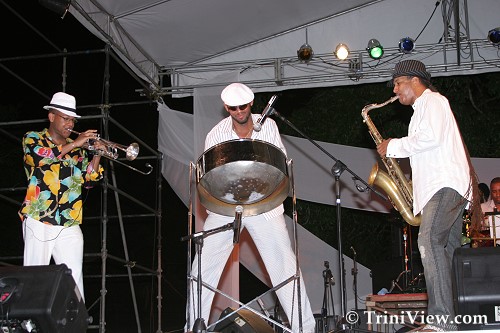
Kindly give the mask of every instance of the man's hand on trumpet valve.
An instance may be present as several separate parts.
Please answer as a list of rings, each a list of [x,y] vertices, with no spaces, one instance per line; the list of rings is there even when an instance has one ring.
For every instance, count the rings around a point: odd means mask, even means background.
[[[92,144],[92,145],[94,148],[94,150],[101,151],[107,151],[107,147],[102,141],[98,140],[91,140]]]
[[[99,133],[98,135],[97,130],[91,129],[88,130],[84,132],[78,133],[78,137],[73,141],[76,147],[81,147],[85,148],[85,146],[90,144],[92,145],[96,145],[96,142],[100,141],[95,139],[99,138]],[[76,132],[72,130],[71,130],[69,131]]]

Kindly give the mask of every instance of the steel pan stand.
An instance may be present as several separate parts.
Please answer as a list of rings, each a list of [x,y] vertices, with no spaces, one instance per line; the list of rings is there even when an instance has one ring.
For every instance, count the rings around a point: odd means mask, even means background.
[[[193,331],[197,333],[204,333],[212,329],[217,328],[217,324],[224,321],[232,315],[240,310],[245,309],[260,317],[269,323],[274,325],[275,329],[280,329],[284,332],[292,332],[292,330],[281,323],[265,315],[250,307],[250,304],[259,300],[266,295],[279,289],[292,282],[296,283],[297,304],[298,326],[298,332],[303,333],[302,320],[302,307],[300,281],[300,275],[297,228],[296,199],[295,190],[293,184],[293,164],[291,160],[286,160],[286,166],[289,176],[289,184],[291,184],[293,205],[293,232],[294,238],[290,241],[293,245],[296,262],[296,268],[295,273],[288,278],[245,304],[218,289],[203,282],[200,275],[197,280],[198,299],[201,300],[201,288],[203,287],[228,299],[239,305],[239,308],[222,316],[215,322],[206,327],[204,318],[197,318],[193,327]],[[235,218],[234,222],[216,229],[204,231],[186,236],[181,240],[196,240],[200,238],[202,239],[210,234],[230,229],[234,229],[233,243],[239,242],[241,219],[243,207],[233,205],[235,213]],[[189,289],[195,277],[191,274],[189,261],[191,257],[190,248],[189,246],[188,251],[188,304],[193,304],[190,301],[191,293]],[[200,254],[202,241],[199,240],[197,245],[198,257],[198,270],[201,271]],[[198,310],[201,314],[200,302],[198,300]],[[187,317],[190,318],[190,308],[188,305],[188,310]],[[188,318],[187,328],[191,327]],[[190,231],[192,223],[190,219],[189,224]],[[288,195],[288,187],[284,187]],[[251,213],[254,208],[250,207],[249,210]],[[220,212],[227,215],[226,211]],[[190,202],[190,212],[192,206]]]
[[[197,257],[198,275],[196,279],[197,281],[197,305],[198,317],[193,324],[192,333],[207,333],[207,327],[204,318],[201,317],[201,310],[202,284],[203,286],[201,271],[201,257],[204,239],[207,236],[232,229],[234,230],[233,243],[235,244],[239,242],[240,229],[243,209],[240,205],[235,208],[235,219],[233,222],[211,230],[201,231],[197,233],[182,237],[180,241],[192,240],[195,245]]]
[[[204,238],[204,234],[201,235],[194,238],[194,242],[195,244],[198,261],[197,291],[198,307],[198,316],[193,325],[192,332],[197,333],[205,333],[207,330],[205,320],[201,316],[201,306],[202,288],[201,261],[201,256]]]
[[[242,309],[246,309],[287,332],[293,332],[289,328],[250,307],[252,303],[292,282],[294,298],[289,320],[293,323],[297,320],[297,327],[293,331],[302,333],[302,299],[301,295],[297,229],[296,198],[293,183],[292,161],[287,159],[283,151],[278,147],[266,141],[250,139],[236,139],[223,142],[210,147],[201,155],[196,164],[196,185],[201,205],[209,211],[225,216],[230,216],[234,213],[238,214],[235,204],[245,208],[245,216],[249,217],[259,215],[269,211],[281,205],[288,196],[291,186],[293,202],[293,237],[290,241],[295,255],[295,271],[291,270],[289,278],[275,285],[264,293],[245,304],[216,288],[200,280],[203,287],[226,298],[239,305],[239,308],[223,315],[214,323],[207,326],[207,330],[218,329],[217,325]],[[239,236],[240,220],[236,217],[233,225],[234,233],[233,242],[239,242]],[[188,284],[195,280],[188,270]],[[192,304],[191,299],[188,294],[188,304]],[[192,173],[188,179],[192,180]],[[188,252],[188,258],[192,257]],[[191,326],[187,323],[186,328]]]
[[[293,244],[296,263],[296,270],[295,274],[289,277],[289,278],[274,286],[262,294],[256,297],[245,304],[237,300],[221,291],[206,284],[203,284],[203,286],[223,296],[240,305],[240,308],[237,309],[228,313],[209,326],[208,328],[216,327],[218,323],[222,322],[241,309],[246,309],[260,317],[274,326],[274,329],[292,333],[291,329],[285,326],[280,322],[269,317],[253,309],[249,305],[259,300],[266,295],[279,289],[292,282],[296,282],[297,294],[297,302],[298,324],[299,324],[298,331],[299,333],[303,333],[303,327],[301,294],[300,279],[301,277],[299,263],[298,238],[296,223],[297,225],[296,197],[293,176],[293,164],[292,160],[287,160],[287,166],[289,171],[292,196],[293,214],[293,233],[294,237],[292,242]]]

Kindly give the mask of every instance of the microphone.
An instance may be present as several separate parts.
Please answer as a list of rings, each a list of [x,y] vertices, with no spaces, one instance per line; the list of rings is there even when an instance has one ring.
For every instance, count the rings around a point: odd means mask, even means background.
[[[273,95],[264,109],[261,115],[257,121],[258,122],[254,123],[253,128],[258,133],[261,129],[262,125],[267,117],[274,114],[275,110],[274,111],[273,105],[276,99],[277,99],[277,95]]]
[[[353,246],[350,247],[350,248],[352,251],[355,257],[357,255],[355,250]]]
[[[233,224],[233,233],[234,231],[233,240],[233,244],[235,244],[239,243],[240,233],[240,229],[242,217],[243,207],[239,205],[235,207],[235,218]]]

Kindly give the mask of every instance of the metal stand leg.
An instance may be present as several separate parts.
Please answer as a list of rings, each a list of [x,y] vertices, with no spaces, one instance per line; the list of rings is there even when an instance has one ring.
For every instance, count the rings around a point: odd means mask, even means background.
[[[289,171],[293,197],[293,243],[296,260],[296,270],[295,274],[249,302],[244,304],[214,287],[207,284],[202,281],[201,272],[201,251],[200,244],[196,243],[198,256],[198,276],[197,280],[198,314],[201,317],[201,292],[203,287],[211,291],[221,295],[240,305],[239,309],[226,314],[226,315],[207,327],[203,318],[197,318],[193,326],[193,332],[200,333],[204,333],[216,327],[216,325],[242,309],[246,309],[286,332],[292,332],[292,330],[280,323],[250,307],[250,304],[257,302],[266,295],[279,289],[292,282],[296,285],[297,291],[297,308],[299,327],[295,328],[294,332],[303,332],[302,322],[302,307],[300,281],[300,274],[297,230],[296,225],[297,221],[296,206],[296,198],[293,183],[293,173],[292,162],[290,159],[287,163]],[[202,238],[210,233],[218,232],[232,228],[234,231],[233,243],[239,242],[241,219],[243,208],[242,206],[235,206],[235,218],[234,222],[220,228],[195,234],[192,234],[180,240],[184,240]],[[192,282],[196,277],[191,276],[190,265],[188,265],[188,283]],[[190,294],[188,295],[188,305],[189,301]],[[291,322],[293,318],[288,318]],[[190,327],[188,322],[186,327]],[[189,314],[190,309],[188,309],[188,318]],[[290,311],[293,315],[294,310]]]
[[[329,322],[328,317],[331,317],[334,321],[336,316],[335,312],[334,303],[333,292],[331,286],[335,284],[334,280],[333,275],[329,267],[329,261],[324,261],[325,270],[323,271],[324,285],[324,290],[322,306],[321,313],[321,330],[318,332],[325,333],[329,331]],[[320,329],[318,326],[318,330]]]
[[[397,278],[391,282],[391,287],[388,293],[391,293],[396,287],[399,291],[403,291],[408,288],[410,283],[409,280],[410,276],[408,275],[411,273],[409,256],[408,253],[408,226],[403,226],[403,256],[404,254],[403,263],[403,271],[399,274]],[[403,286],[400,285],[400,278],[404,277]]]
[[[197,283],[198,311],[198,317],[195,321],[193,327],[193,333],[206,333],[207,329],[204,319],[201,316],[201,311],[202,307],[201,303],[202,291],[202,287],[201,264],[201,256],[203,244],[203,237],[195,237],[195,243],[198,261],[198,270]]]

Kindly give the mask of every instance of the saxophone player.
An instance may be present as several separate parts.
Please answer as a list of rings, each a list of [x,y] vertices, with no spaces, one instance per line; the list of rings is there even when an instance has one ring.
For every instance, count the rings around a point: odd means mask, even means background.
[[[413,114],[410,120],[407,137],[385,139],[378,145],[377,150],[382,157],[399,158],[409,158],[412,171],[413,203],[413,215],[421,214],[421,222],[418,235],[418,245],[424,270],[428,297],[428,315],[449,315],[448,323],[430,323],[417,329],[423,332],[435,332],[457,330],[457,326],[453,322],[454,311],[452,289],[452,261],[454,250],[461,246],[462,216],[465,208],[469,208],[473,217],[473,226],[481,222],[481,214],[476,176],[467,150],[447,98],[440,94],[431,84],[431,76],[422,62],[415,60],[403,60],[395,65],[392,78],[393,91],[402,105],[412,105]]]

